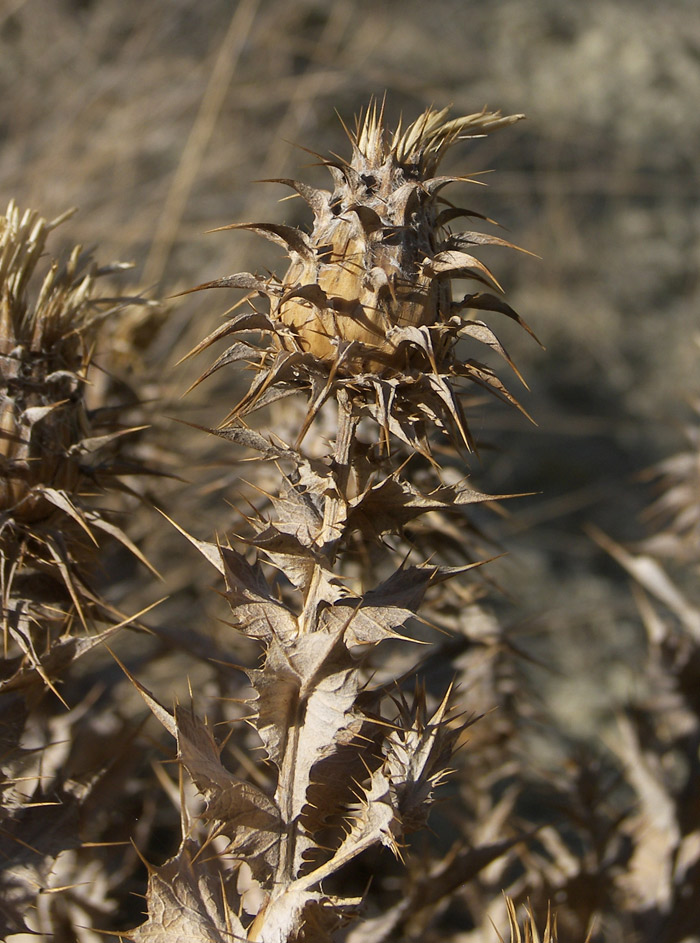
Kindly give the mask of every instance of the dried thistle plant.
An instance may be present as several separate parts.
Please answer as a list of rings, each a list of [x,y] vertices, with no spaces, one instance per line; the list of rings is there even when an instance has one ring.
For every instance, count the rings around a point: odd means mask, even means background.
[[[239,937],[262,941],[324,941],[361,909],[362,897],[348,895],[334,877],[370,848],[384,846],[401,857],[409,834],[423,826],[466,724],[448,690],[436,696],[418,684],[410,695],[392,670],[381,671],[377,649],[388,642],[409,641],[423,597],[477,564],[464,540],[467,505],[494,499],[465,484],[443,482],[441,458],[453,462],[474,446],[459,387],[473,384],[517,405],[494,371],[458,346],[460,341],[483,343],[512,363],[491,329],[472,312],[493,311],[523,323],[499,295],[498,281],[472,253],[480,245],[510,245],[503,240],[477,232],[451,232],[451,221],[481,215],[448,203],[444,188],[468,178],[437,175],[438,165],[451,144],[508,126],[522,117],[485,112],[455,119],[431,108],[408,127],[388,136],[382,110],[372,105],[351,134],[352,159],[322,159],[336,184],[332,192],[285,180],[314,211],[312,232],[264,223],[238,225],[283,245],[291,260],[285,277],[235,274],[198,287],[247,290],[248,309],[236,313],[195,348],[193,355],[227,337],[234,340],[198,381],[233,365],[253,368],[248,390],[214,433],[254,451],[277,468],[277,481],[247,519],[247,532],[237,546],[189,538],[223,575],[235,629],[262,646],[261,667],[246,671],[253,690],[249,720],[259,737],[268,764],[255,783],[230,774],[210,729],[188,708],[169,712],[135,679],[150,708],[177,740],[179,758],[206,803],[200,819],[211,831],[199,848],[188,818],[178,856],[150,873],[148,921],[128,937],[137,943]],[[245,420],[253,411],[299,393],[306,398],[306,416],[289,435],[277,424],[269,437],[251,428]],[[452,279],[468,279],[488,288],[452,300]],[[318,426],[331,431],[329,444],[309,433]],[[267,311],[254,307],[255,295],[267,301]]]
[[[141,299],[103,295],[98,282],[126,267],[119,263],[100,268],[89,253],[74,247],[63,264],[50,260],[42,277],[47,239],[68,214],[49,222],[31,210],[22,214],[12,202],[0,222],[0,587],[2,595],[3,652],[0,656],[0,935],[43,932],[58,940],[71,927],[72,939],[95,940],[89,928],[98,913],[109,911],[111,883],[98,853],[81,848],[83,836],[99,841],[104,817],[99,805],[121,784],[120,768],[134,767],[134,757],[125,749],[133,735],[114,707],[105,714],[94,703],[99,694],[80,692],[81,703],[66,704],[61,691],[73,663],[114,633],[123,618],[96,588],[107,544],[114,541],[144,560],[114,515],[132,500],[143,467],[130,444],[135,429],[111,399],[102,396],[108,385],[101,383],[93,361],[99,338],[134,303],[151,312],[153,306]],[[108,756],[99,737],[111,729],[115,739]],[[41,892],[60,885],[63,895]]]
[[[45,250],[47,237],[70,213],[49,223],[30,210],[23,214],[11,203],[6,215],[0,218],[0,356],[2,360],[1,414],[0,559],[5,653],[13,643],[37,671],[42,672],[41,651],[35,648],[31,628],[55,623],[58,635],[69,634],[75,622],[86,627],[90,611],[114,622],[114,615],[96,593],[91,581],[100,536],[118,540],[143,561],[142,555],[108,513],[100,509],[100,498],[108,491],[128,493],[127,476],[143,471],[129,455],[128,435],[133,432],[110,403],[88,403],[89,373],[99,329],[131,303],[147,304],[142,299],[102,297],[95,291],[98,280],[128,267],[120,263],[99,267],[88,253],[76,246],[64,264],[53,261],[41,283],[35,285],[36,271]]]
[[[625,548],[597,530],[592,535],[632,577],[635,599],[646,633],[645,685],[642,693],[619,719],[618,735],[613,744],[628,783],[638,799],[636,808],[623,827],[631,843],[629,869],[619,880],[619,890],[631,915],[630,922],[640,934],[647,933],[668,943],[692,938],[697,932],[697,901],[700,894],[700,812],[697,799],[697,783],[700,772],[700,700],[698,696],[700,671],[700,597],[697,592],[698,534],[700,503],[698,452],[700,429],[696,415],[685,431],[690,448],[660,463],[649,476],[661,481],[660,493],[645,516],[657,529],[637,547]],[[670,570],[669,561],[676,563],[675,571]]]

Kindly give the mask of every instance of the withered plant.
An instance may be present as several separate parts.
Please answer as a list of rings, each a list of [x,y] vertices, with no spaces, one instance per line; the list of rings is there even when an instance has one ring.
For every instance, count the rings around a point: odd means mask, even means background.
[[[0,223],[0,577],[3,643],[0,661],[0,937],[27,929],[61,939],[60,928],[89,925],[110,910],[110,880],[95,854],[81,848],[84,838],[98,839],[108,792],[103,789],[106,779],[118,793],[121,780],[117,768],[133,734],[113,710],[103,715],[94,703],[99,694],[88,694],[85,705],[66,702],[61,691],[73,664],[115,632],[124,618],[100,587],[108,583],[104,571],[109,545],[119,545],[146,562],[122,526],[122,515],[137,500],[147,468],[134,444],[134,396],[128,410],[120,409],[107,375],[93,362],[100,339],[125,330],[121,319],[130,306],[139,305],[148,319],[154,306],[144,300],[100,292],[99,284],[124,269],[124,264],[99,266],[88,252],[76,246],[62,262],[44,259],[48,236],[70,213],[50,222],[11,203]],[[61,885],[67,890],[63,896],[40,893],[45,887]],[[105,731],[116,737],[111,750],[106,750]]]
[[[636,808],[622,828],[631,841],[630,867],[618,878],[619,894],[630,913],[630,923],[639,934],[667,943],[690,939],[697,935],[700,888],[700,805],[697,786],[700,773],[700,601],[697,582],[700,559],[700,403],[693,402],[695,415],[685,428],[688,448],[655,466],[647,475],[658,484],[658,495],[646,514],[654,533],[636,547],[624,548],[597,530],[594,537],[623,566],[633,580],[633,590],[646,635],[643,687],[619,722],[619,732],[613,743],[625,776],[637,798]]]
[[[110,402],[89,402],[97,376],[88,377],[99,331],[106,333],[125,307],[140,300],[100,296],[95,290],[97,280],[129,267],[119,263],[101,267],[78,245],[62,265],[54,260],[40,285],[33,282],[49,234],[68,214],[50,223],[29,210],[22,215],[12,203],[0,224],[0,354],[2,358],[1,501],[2,520],[0,535],[4,645],[6,655],[13,642],[31,667],[42,673],[41,659],[32,637],[32,627],[40,623],[42,636],[49,621],[56,624],[58,635],[68,635],[76,622],[86,626],[90,615],[113,618],[107,603],[96,594],[91,581],[100,534],[117,539],[139,557],[139,552],[98,499],[110,491],[129,492],[128,477],[145,470],[129,453],[128,436],[134,433]]]
[[[445,612],[453,621],[476,600],[477,591],[453,592],[459,578],[481,562],[467,508],[496,498],[469,485],[462,460],[477,447],[470,424],[468,394],[477,389],[518,405],[492,367],[478,359],[481,344],[514,366],[481,312],[502,314],[526,327],[502,299],[499,282],[477,255],[482,246],[511,246],[506,240],[480,231],[452,231],[456,221],[486,218],[450,202],[444,193],[471,178],[438,174],[440,162],[451,145],[513,124],[520,118],[486,111],[453,119],[431,107],[409,126],[388,134],[382,109],[373,104],[349,134],[351,159],[318,157],[334,179],[332,192],[291,180],[276,180],[300,195],[314,213],[310,231],[269,223],[244,223],[222,228],[250,230],[282,246],[291,260],[285,276],[246,273],[230,275],[198,287],[244,290],[223,325],[198,344],[192,355],[226,339],[227,347],[199,380],[223,370],[250,381],[238,402],[211,432],[254,453],[273,470],[253,481],[258,490],[238,534],[214,543],[189,537],[223,577],[234,628],[260,646],[261,665],[247,670],[249,719],[264,753],[261,766],[247,758],[248,779],[230,773],[212,729],[190,707],[167,710],[134,678],[151,709],[177,740],[178,756],[205,803],[198,817],[207,831],[204,838],[183,804],[183,839],[178,855],[150,872],[147,922],[128,936],[137,943],[185,940],[322,941],[361,911],[365,889],[347,878],[360,855],[383,846],[399,858],[408,854],[408,835],[423,827],[469,718],[448,683],[440,692],[418,680],[416,657],[381,658],[426,637],[418,612],[426,594],[432,622]],[[512,845],[513,841],[454,856],[420,885],[413,905],[437,908],[441,898]],[[411,918],[401,906],[375,919],[367,937],[358,923],[349,938],[386,940]],[[250,427],[249,416],[266,406],[271,421],[267,432]],[[306,403],[296,422],[283,401],[292,397]],[[467,281],[475,290],[453,297],[453,281]]]
[[[697,938],[700,885],[700,808],[698,797],[700,726],[700,598],[697,591],[697,572],[700,559],[697,524],[700,505],[700,459],[697,413],[686,429],[688,448],[655,466],[644,477],[657,484],[657,496],[644,516],[654,527],[650,537],[626,548],[592,526],[589,533],[628,572],[645,635],[629,658],[638,667],[626,706],[609,722],[602,736],[596,730],[587,744],[573,743],[548,719],[553,741],[557,743],[558,760],[545,779],[523,765],[518,773],[532,809],[538,807],[541,821],[533,842],[522,850],[523,871],[508,893],[526,895],[538,913],[551,901],[557,906],[559,930],[571,938],[612,941],[643,940],[677,943]]]

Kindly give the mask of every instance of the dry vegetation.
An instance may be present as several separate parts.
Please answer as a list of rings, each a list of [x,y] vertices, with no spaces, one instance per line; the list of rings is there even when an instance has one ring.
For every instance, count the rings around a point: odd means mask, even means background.
[[[4,644],[0,664],[0,938],[10,941],[291,941],[574,940],[685,943],[700,939],[700,752],[700,508],[697,152],[700,26],[689,4],[646,2],[408,2],[225,0],[8,0],[0,6],[0,542]],[[283,183],[295,199],[275,203]]]

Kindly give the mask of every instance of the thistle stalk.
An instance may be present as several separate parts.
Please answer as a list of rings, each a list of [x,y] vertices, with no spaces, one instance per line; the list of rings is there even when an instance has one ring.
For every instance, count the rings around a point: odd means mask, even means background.
[[[440,460],[446,450],[456,457],[475,447],[459,388],[475,384],[517,407],[517,402],[492,369],[458,347],[460,341],[484,343],[513,366],[502,344],[474,312],[493,311],[526,325],[498,295],[498,281],[473,253],[481,245],[510,246],[505,240],[479,232],[452,232],[451,221],[481,215],[449,203],[442,194],[446,187],[469,178],[436,175],[440,161],[452,144],[508,126],[522,117],[483,112],[455,119],[431,108],[406,129],[387,135],[382,108],[372,105],[350,134],[351,159],[321,159],[333,176],[333,192],[282,179],[312,208],[312,232],[266,223],[235,224],[282,245],[291,259],[284,277],[238,273],[198,287],[238,288],[248,292],[249,310],[239,311],[195,348],[193,355],[228,337],[232,342],[200,379],[248,361],[254,374],[246,392],[213,433],[258,452],[261,460],[276,463],[277,482],[260,500],[245,540],[249,552],[190,538],[223,575],[236,628],[262,646],[262,666],[249,670],[251,718],[277,780],[272,794],[227,772],[207,725],[179,707],[172,716],[140,685],[148,704],[178,740],[178,756],[207,803],[202,820],[228,839],[227,860],[197,871],[203,887],[216,879],[225,886],[225,924],[181,916],[177,931],[217,940],[224,931],[264,942],[325,940],[359,911],[359,899],[326,893],[323,883],[373,846],[385,846],[400,858],[407,835],[424,825],[465,723],[447,692],[436,698],[417,683],[412,698],[402,692],[398,678],[372,683],[370,664],[385,641],[407,639],[425,593],[477,565],[467,539],[457,566],[434,554],[449,517],[466,524],[466,505],[495,499],[466,485],[445,485]],[[250,428],[245,417],[265,406],[298,395],[306,397],[306,416],[296,429],[267,436]],[[130,937],[137,941],[161,940],[163,906],[155,868],[149,895],[149,921]],[[330,447],[303,450],[322,413],[335,407],[336,423]],[[192,864],[188,837],[166,867],[183,878]],[[234,877],[245,860],[256,897],[234,889]],[[451,279],[469,280],[487,288],[453,299]],[[265,312],[254,307],[255,295],[268,302]]]

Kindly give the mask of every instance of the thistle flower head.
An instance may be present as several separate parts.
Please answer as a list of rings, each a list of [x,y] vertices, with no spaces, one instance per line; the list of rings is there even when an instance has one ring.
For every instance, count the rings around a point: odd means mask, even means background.
[[[447,186],[470,178],[435,175],[446,150],[458,140],[479,136],[521,119],[485,111],[455,119],[431,108],[408,127],[387,135],[382,109],[373,104],[350,135],[351,159],[321,158],[333,177],[334,190],[321,190],[292,179],[275,180],[292,188],[310,205],[314,218],[310,234],[289,226],[265,223],[235,224],[224,229],[247,228],[285,247],[291,263],[282,278],[239,273],[197,287],[239,287],[269,299],[269,312],[240,312],[198,345],[192,354],[227,336],[236,335],[236,341],[199,380],[221,367],[257,356],[257,374],[247,394],[229,416],[229,423],[277,397],[305,388],[310,402],[302,437],[322,404],[338,387],[346,387],[356,404],[382,426],[387,440],[390,434],[428,455],[426,428],[432,426],[471,449],[467,422],[455,394],[455,380],[468,379],[511,402],[515,401],[491,369],[478,361],[456,356],[457,340],[468,337],[488,346],[514,365],[488,325],[465,314],[470,310],[499,312],[523,324],[517,314],[498,296],[502,289],[489,269],[472,253],[481,245],[512,246],[501,238],[480,232],[452,232],[451,224],[455,219],[484,216],[449,203],[442,194]],[[452,279],[470,279],[481,289],[456,301],[452,295]],[[268,338],[266,344],[253,347],[243,335],[255,331]]]
[[[429,110],[403,132],[397,130],[389,144],[381,113],[373,106],[350,137],[353,152],[350,161],[325,160],[336,184],[332,193],[313,191],[314,229],[306,251],[297,254],[282,281],[284,292],[277,306],[278,318],[294,332],[293,342],[324,360],[336,359],[340,342],[357,344],[356,354],[348,357],[345,370],[370,369],[379,370],[405,363],[407,350],[391,331],[396,328],[429,325],[447,321],[451,315],[450,277],[458,272],[475,276],[493,286],[497,284],[486,268],[466,253],[454,254],[458,243],[451,243],[439,192],[455,178],[434,178],[434,173],[446,149],[474,124],[485,123],[483,113],[447,122],[446,111]],[[489,115],[491,126],[509,123],[517,118],[501,119]]]
[[[80,389],[89,357],[85,336],[89,320],[89,301],[95,274],[85,270],[85,258],[77,246],[63,269],[55,261],[33,300],[28,295],[28,285],[44,249],[47,236],[60,220],[49,223],[28,212],[21,216],[12,204],[6,217],[0,218],[0,355],[2,359],[2,389],[0,454],[4,472],[0,488],[0,507],[17,521],[31,522],[50,515],[53,506],[43,493],[43,486],[74,488],[79,479],[78,462],[68,454],[71,445],[79,441],[87,428]]]
[[[126,304],[123,300],[96,296],[97,279],[126,267],[120,263],[100,268],[80,246],[73,249],[64,265],[52,260],[42,282],[34,283],[49,235],[70,213],[48,223],[31,210],[22,214],[12,202],[5,216],[0,217],[0,489],[0,556],[2,580],[3,626],[26,620],[44,592],[44,611],[64,614],[93,600],[86,583],[87,562],[94,554],[99,530],[128,543],[126,536],[91,504],[87,496],[103,490],[120,473],[115,460],[125,433],[111,413],[109,419],[87,408],[85,396],[88,373],[99,326]]]

